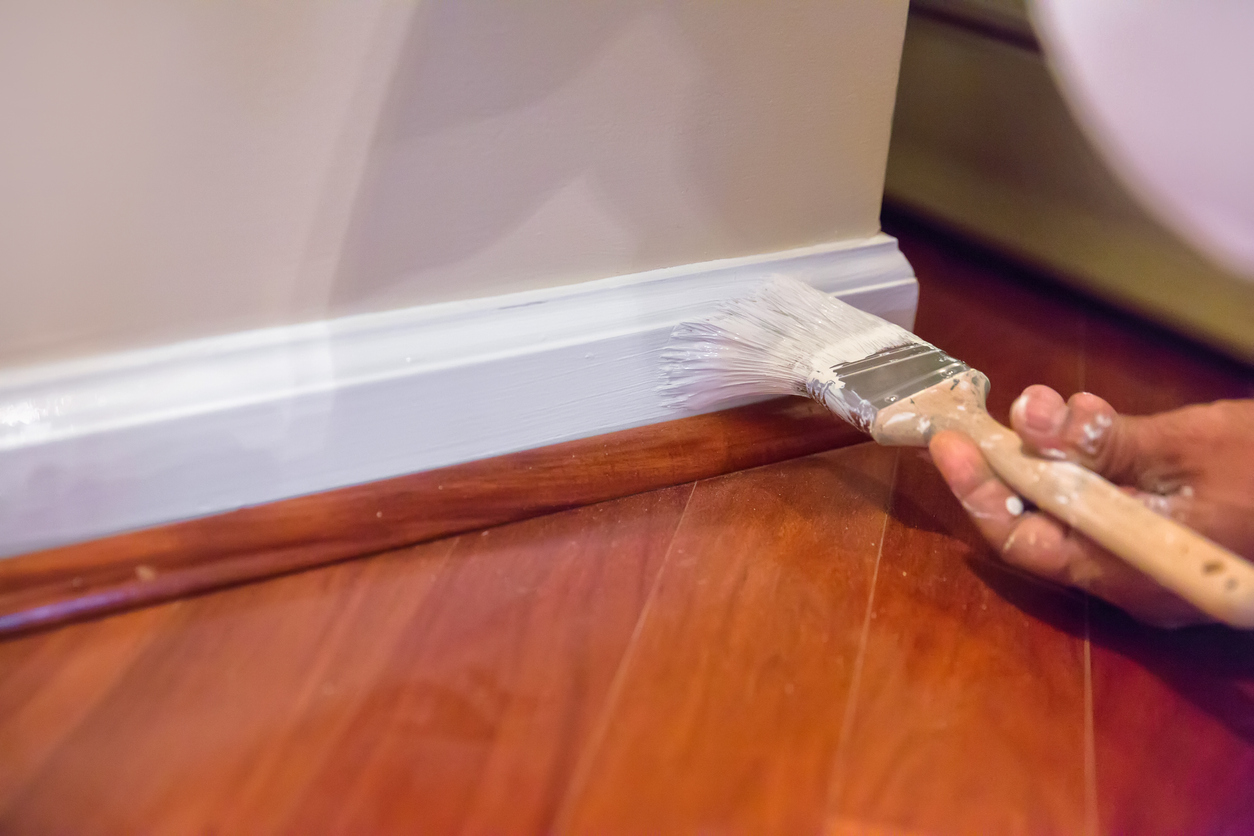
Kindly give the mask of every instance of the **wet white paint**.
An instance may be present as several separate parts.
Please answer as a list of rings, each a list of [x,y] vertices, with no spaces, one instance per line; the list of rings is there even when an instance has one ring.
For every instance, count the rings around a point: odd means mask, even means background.
[[[1164,516],[1171,516],[1171,505],[1169,497],[1165,495],[1154,493],[1141,495],[1141,503],[1154,512]]]
[[[995,432],[990,434],[979,442],[979,447],[983,450],[991,450],[1000,442],[1005,438],[1004,434],[999,432]]]
[[[912,412],[903,412],[893,416],[883,423],[883,427],[888,427],[907,421],[911,420],[916,418],[916,413]]]
[[[1108,419],[1104,427],[1095,417],[1094,421],[1084,424],[1081,428],[1082,438],[1078,445],[1082,451],[1090,455],[1096,455],[1101,441],[1110,424]]]

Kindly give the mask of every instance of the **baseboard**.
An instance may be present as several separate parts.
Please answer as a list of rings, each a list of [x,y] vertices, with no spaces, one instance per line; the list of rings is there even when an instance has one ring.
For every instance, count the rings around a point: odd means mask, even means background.
[[[889,236],[683,266],[535,291],[240,333],[155,348],[0,373],[0,557],[462,463],[682,417],[657,396],[657,355],[676,322],[708,313],[717,303],[746,291],[773,273],[788,273],[908,328],[912,325],[918,294],[912,270]]]
[[[710,478],[865,441],[867,437],[806,398],[783,398],[759,403],[279,501],[0,560],[0,637],[165,601],[501,525],[613,499]]]

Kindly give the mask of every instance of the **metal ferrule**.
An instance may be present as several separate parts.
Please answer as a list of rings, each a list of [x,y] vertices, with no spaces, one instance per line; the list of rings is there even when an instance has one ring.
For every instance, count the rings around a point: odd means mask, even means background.
[[[815,384],[826,383],[826,386],[813,385],[816,391],[811,394],[847,419],[863,430],[868,430],[880,410],[968,370],[968,365],[930,345],[913,343],[884,350],[857,361],[832,366],[828,369],[817,370],[812,378]]]

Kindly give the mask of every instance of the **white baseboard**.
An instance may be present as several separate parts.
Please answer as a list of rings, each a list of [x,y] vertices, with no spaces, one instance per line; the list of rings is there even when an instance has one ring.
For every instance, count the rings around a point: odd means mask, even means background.
[[[115,533],[682,417],[664,405],[656,392],[659,352],[675,323],[706,314],[719,302],[747,291],[772,273],[790,274],[906,327],[912,327],[918,292],[913,272],[889,236],[671,268],[542,290],[253,331],[0,373],[0,557]]]

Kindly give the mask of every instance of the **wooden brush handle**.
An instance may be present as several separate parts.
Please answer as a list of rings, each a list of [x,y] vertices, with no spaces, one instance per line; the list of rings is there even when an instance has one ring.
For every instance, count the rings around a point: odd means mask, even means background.
[[[1049,460],[1023,454],[1021,438],[992,418],[984,408],[984,381],[979,372],[969,371],[879,412],[871,433],[879,443],[922,445],[936,432],[948,428],[967,435],[978,444],[993,470],[1016,492],[1079,531],[1200,610],[1232,627],[1254,629],[1254,565],[1179,523],[1158,514],[1095,473],[1075,463]]]

